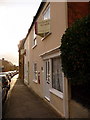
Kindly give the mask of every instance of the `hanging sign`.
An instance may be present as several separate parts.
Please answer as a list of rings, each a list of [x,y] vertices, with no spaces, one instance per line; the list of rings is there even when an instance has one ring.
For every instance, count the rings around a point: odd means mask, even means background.
[[[42,38],[45,34],[46,33],[50,33],[50,19],[46,19],[48,20],[43,20],[39,22],[36,22],[35,25],[35,34],[40,35]]]

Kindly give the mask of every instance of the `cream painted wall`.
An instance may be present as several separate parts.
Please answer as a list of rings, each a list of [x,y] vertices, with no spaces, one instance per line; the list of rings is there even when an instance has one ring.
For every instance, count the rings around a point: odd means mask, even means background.
[[[63,103],[63,99],[59,97],[54,94],[51,93],[50,95],[51,101],[50,102],[53,108],[54,107],[58,112],[59,113],[63,116],[64,116],[64,114]]]
[[[33,38],[33,28],[35,27],[33,27],[30,33],[29,38],[30,39],[29,42],[29,46],[30,46],[29,50],[30,54],[29,58],[30,68],[30,73],[29,77],[30,75],[29,80],[30,86],[38,95],[42,97],[43,96],[42,93],[43,95],[42,89],[42,78],[41,77],[43,76],[40,75],[40,78],[41,82],[40,80],[41,83],[39,84],[33,81],[34,80],[33,67],[33,63],[37,63],[37,68],[39,73],[39,70],[41,74],[41,65],[42,67],[43,65],[42,66],[43,63],[40,57],[39,58],[40,48],[38,46],[38,40],[37,42],[37,46],[35,48],[31,48],[33,47],[33,42],[32,44]]]
[[[51,19],[51,34],[46,38],[42,40],[43,39],[39,36],[37,36],[37,46],[33,48],[32,47],[33,33],[34,25],[28,36],[25,45],[26,50],[27,48],[26,61],[26,65],[29,60],[29,84],[28,86],[34,90],[40,97],[44,98],[44,77],[43,77],[45,73],[44,72],[44,62],[40,55],[46,52],[51,50],[52,49],[57,48],[61,43],[61,38],[64,32],[68,26],[67,9],[67,3],[61,2],[52,2],[51,4],[50,2]],[[51,99],[49,103],[60,113],[65,117],[65,114],[66,114],[67,117],[68,115],[69,117],[68,112],[69,111],[64,108],[67,103],[68,103],[68,98],[65,98],[65,95],[64,98],[65,100],[62,99],[58,97],[51,93],[50,94],[50,99]],[[69,106],[70,117],[73,118],[78,117],[80,116],[84,118],[85,117],[90,116],[90,112],[86,111],[88,110],[82,107],[82,106],[78,104],[74,101],[70,100]],[[37,62],[37,68],[39,72],[40,70],[40,84],[33,81],[33,63],[36,62]],[[41,21],[42,20],[42,16],[43,12],[48,4],[49,3],[46,3],[37,20],[37,21]],[[67,94],[67,90],[66,88],[66,93],[64,94]],[[66,100],[67,102],[65,105]],[[41,69],[42,67],[43,69],[43,70]],[[66,112],[67,112],[68,113],[64,113]],[[67,82],[66,84],[68,84]],[[66,108],[68,109],[68,107]]]
[[[64,32],[67,27],[67,7],[66,5],[68,4],[61,2],[56,3],[58,2],[53,2],[51,3],[50,3],[51,19],[51,34],[46,38],[42,40],[43,39],[39,36],[37,36],[37,46],[33,48],[32,47],[33,33],[34,25],[33,27],[29,34],[29,35],[26,41],[30,42],[29,43],[29,50],[28,52],[29,56],[29,58],[27,54],[26,57],[27,55],[27,60],[29,60],[29,87],[35,91],[40,97],[44,98],[44,77],[43,77],[45,73],[44,72],[44,62],[42,58],[41,59],[40,55],[46,52],[59,46],[60,46],[61,42],[60,41],[62,36]],[[56,108],[60,113],[64,114],[63,109],[63,99],[58,98],[60,97],[56,97],[56,96],[51,94],[51,99],[50,104]],[[33,80],[34,76],[33,78],[33,63],[36,62],[37,62],[37,68],[39,73],[40,70],[40,85],[39,83],[35,83]],[[47,2],[40,14],[40,16],[39,16],[37,21],[41,21],[42,20],[42,16],[43,12],[45,9],[48,3]],[[27,49],[28,49],[28,47],[26,43]],[[41,69],[42,67],[43,69],[43,70]]]
[[[39,56],[42,54],[45,52],[46,52],[59,46],[60,46],[60,41],[61,37],[63,34],[67,26],[67,22],[66,15],[67,14],[66,7],[66,3],[60,2],[61,3],[54,2],[56,3],[51,2],[53,3],[50,3],[51,19],[51,35],[46,38],[42,41],[41,39],[43,39],[39,36],[37,36],[37,46],[34,48],[32,48],[32,46],[33,32],[34,26],[32,29],[29,36],[30,36],[30,59],[29,57],[30,65],[30,81],[32,89],[34,86],[35,91],[39,93],[38,94],[43,96],[43,85],[42,87],[43,83],[43,77],[41,69],[42,66],[43,68],[43,61],[41,57]],[[33,79],[33,63],[36,62],[38,63],[38,72],[39,70],[41,74],[40,76],[41,80],[41,84],[37,84],[32,81]],[[47,3],[41,13],[37,21],[41,21],[42,20],[42,16],[43,12],[45,9],[48,3]],[[42,90],[42,94],[41,92]]]

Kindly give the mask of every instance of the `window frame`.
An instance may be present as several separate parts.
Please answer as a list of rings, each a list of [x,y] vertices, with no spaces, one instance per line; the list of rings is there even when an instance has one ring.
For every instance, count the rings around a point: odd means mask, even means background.
[[[61,59],[60,56],[52,58],[52,71],[51,69],[52,75],[52,89],[54,89],[59,92],[62,93],[64,92],[63,83],[64,85],[63,78],[63,74],[62,70],[60,70],[61,74],[62,82],[62,89],[63,90],[59,90],[53,87],[53,59],[55,59],[60,58]],[[59,63],[61,64],[61,62]],[[61,87],[59,88],[61,89]],[[60,66],[61,66],[62,65],[60,65]],[[59,81],[59,83],[60,83],[60,82]],[[61,85],[60,84],[60,86],[61,86]],[[60,60],[60,61],[61,61],[61,60]]]
[[[33,50],[37,45],[37,35],[35,33],[35,26],[33,29],[33,35],[32,46]]]
[[[43,20],[46,20],[51,18],[50,12],[49,8],[50,10],[50,2],[46,7],[44,11],[43,12]],[[44,19],[46,18],[44,18],[45,15],[48,11],[49,9],[49,18]]]
[[[50,10],[50,4],[49,2],[42,14],[42,18],[43,20],[47,20],[51,18],[50,12],[49,8]],[[44,33],[44,37],[41,39],[42,41],[50,35],[51,35],[51,32],[46,32],[48,33]],[[44,19],[46,18],[44,18],[45,15],[48,11],[49,9],[49,18]]]
[[[60,54],[61,56],[60,47],[61,46],[57,46],[57,47],[52,49],[48,51],[43,53],[44,54],[40,54],[40,57],[43,59],[44,63],[44,69],[45,67],[45,62],[46,60],[50,60],[50,77],[51,75],[50,80],[50,84],[51,86],[49,90],[50,93],[60,98],[61,99],[63,99],[64,95],[66,91],[65,90],[65,83],[64,79],[65,79],[63,71],[62,70],[62,75],[63,89],[63,93],[59,91],[54,89],[53,87],[52,89],[52,58],[55,58],[60,57],[61,58]],[[43,76],[44,82],[43,88],[46,84],[46,82],[45,79],[46,81],[45,75]],[[62,62],[62,61],[61,60],[61,62]],[[45,94],[45,93],[44,92],[44,94]]]
[[[38,74],[37,67],[37,63],[35,63],[37,62],[33,63],[33,81],[36,83],[38,83]]]

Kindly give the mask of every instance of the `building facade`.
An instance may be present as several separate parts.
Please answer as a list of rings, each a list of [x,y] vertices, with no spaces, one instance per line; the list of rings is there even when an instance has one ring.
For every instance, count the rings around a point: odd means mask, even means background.
[[[24,83],[44,100],[54,109],[63,117],[67,118],[71,117],[72,118],[84,117],[88,117],[89,113],[88,110],[83,107],[71,99],[70,89],[70,85],[67,79],[67,78],[64,77],[64,73],[62,71],[62,64],[60,54],[60,50],[61,40],[62,36],[67,28],[72,24],[75,19],[75,17],[72,19],[70,11],[70,4],[72,7],[73,3],[72,4],[65,2],[42,2],[34,18],[25,40],[24,45],[25,54],[24,55]],[[86,11],[85,15],[87,15],[89,9],[84,10]],[[85,5],[88,6],[87,2]]]
[[[25,39],[24,39],[20,41],[18,46],[19,58],[19,79],[23,81],[24,83],[24,57],[25,53],[24,46]]]

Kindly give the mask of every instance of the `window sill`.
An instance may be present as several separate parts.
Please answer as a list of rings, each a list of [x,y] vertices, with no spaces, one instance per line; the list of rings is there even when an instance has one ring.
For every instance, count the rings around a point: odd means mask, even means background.
[[[63,98],[63,93],[59,91],[52,88],[52,89],[49,90],[51,93],[61,98],[62,100]]]
[[[34,49],[37,45],[37,44],[33,46],[32,49]]]
[[[41,41],[42,41],[47,38],[47,37],[51,35],[51,33],[48,33],[46,36],[41,39]]]
[[[34,81],[37,85],[38,84],[38,80],[33,80],[33,83]]]

